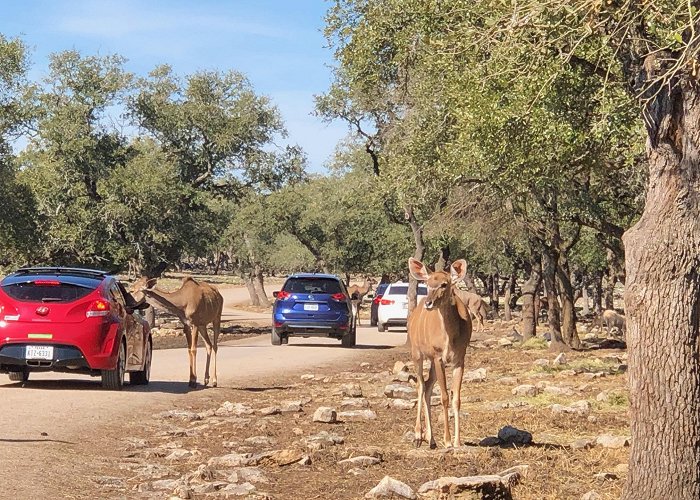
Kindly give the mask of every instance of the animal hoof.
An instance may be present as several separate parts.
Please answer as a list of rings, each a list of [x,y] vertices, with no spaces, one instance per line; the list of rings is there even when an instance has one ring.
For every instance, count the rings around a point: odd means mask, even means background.
[[[430,449],[436,449],[437,447],[437,446],[436,442],[432,441],[430,444]]]
[[[415,448],[419,448],[421,446],[422,442],[422,440],[420,439],[414,439],[413,443]]]
[[[217,383],[215,380],[213,383],[212,381],[212,386],[213,388],[217,387]]]
[[[190,380],[189,383],[189,387],[194,388],[196,388],[197,384],[196,380]]]

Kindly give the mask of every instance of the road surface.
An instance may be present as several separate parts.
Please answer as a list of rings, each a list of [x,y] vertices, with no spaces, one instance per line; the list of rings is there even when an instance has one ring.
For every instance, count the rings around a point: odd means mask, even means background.
[[[3,410],[0,414],[0,471],[0,495],[5,498],[28,498],[65,496],[71,481],[71,472],[80,473],[80,457],[75,457],[75,463],[56,463],[57,457],[67,449],[80,449],[80,445],[92,439],[99,443],[98,431],[106,427],[114,427],[123,419],[130,421],[142,412],[147,418],[161,410],[176,406],[186,406],[188,398],[206,397],[210,390],[190,390],[187,384],[188,372],[187,351],[183,348],[154,351],[150,385],[143,387],[127,387],[121,392],[103,391],[97,378],[59,373],[32,373],[27,384],[12,383],[0,373],[0,396]],[[405,344],[406,332],[399,330],[379,334],[375,328],[359,327],[356,349],[343,349],[338,340],[313,338],[293,338],[286,346],[272,346],[268,335],[220,343],[217,365],[219,387],[230,388],[246,387],[263,378],[281,373],[293,374],[361,356],[368,349],[378,349]],[[235,306],[247,297],[245,289],[222,289],[225,300],[224,318],[269,325],[271,315],[238,310]],[[199,348],[197,358],[198,382],[202,382],[206,352]]]

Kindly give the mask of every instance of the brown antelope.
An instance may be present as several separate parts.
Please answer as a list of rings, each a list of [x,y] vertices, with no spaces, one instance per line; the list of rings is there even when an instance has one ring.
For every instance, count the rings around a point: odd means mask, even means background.
[[[348,287],[348,292],[351,302],[353,310],[353,314],[356,319],[358,325],[360,325],[360,321],[359,314],[363,298],[371,289],[373,284],[376,284],[376,279],[369,277],[365,277],[363,285],[352,285]]]
[[[475,319],[479,326],[479,331],[484,331],[484,319],[486,319],[489,309],[487,305],[479,295],[472,292],[461,290],[455,287],[454,292],[468,308],[473,319]]]
[[[436,377],[440,385],[444,422],[444,442],[446,447],[453,445],[457,447],[460,443],[460,429],[461,385],[464,368],[464,361],[472,330],[470,313],[462,301],[454,294],[453,284],[462,279],[466,272],[466,261],[462,259],[455,261],[452,265],[449,273],[442,271],[429,272],[425,265],[416,259],[410,258],[408,262],[411,275],[417,280],[426,282],[427,294],[411,313],[408,322],[408,335],[412,358],[417,372],[418,388],[417,415],[414,444],[418,447],[425,440],[433,449],[437,446],[433,437],[430,410],[430,401]],[[449,363],[453,365],[451,397],[455,423],[453,442],[450,437],[449,414],[449,396],[444,365]],[[430,360],[430,368],[427,380],[423,377],[423,359]],[[421,422],[421,414],[425,413],[425,429]]]
[[[204,384],[208,386],[209,378],[210,360],[212,367],[212,386],[217,387],[216,357],[218,349],[218,341],[223,303],[223,297],[217,289],[205,283],[200,283],[189,277],[184,278],[180,289],[173,292],[167,292],[153,288],[156,280],[142,277],[133,284],[130,289],[131,293],[138,302],[144,299],[155,308],[169,312],[177,317],[183,324],[189,351],[189,363],[190,367],[189,382],[190,387],[196,387],[196,354],[198,334],[202,335],[207,351]],[[206,331],[208,323],[212,323],[213,333],[211,339]]]

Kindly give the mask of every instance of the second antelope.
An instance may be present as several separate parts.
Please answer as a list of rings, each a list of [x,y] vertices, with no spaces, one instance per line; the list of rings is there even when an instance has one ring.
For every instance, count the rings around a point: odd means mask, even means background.
[[[408,262],[411,275],[419,281],[425,281],[427,288],[427,295],[410,314],[408,322],[408,334],[412,358],[417,372],[418,388],[417,416],[414,442],[417,447],[425,440],[433,449],[437,446],[433,437],[430,410],[430,402],[433,388],[436,378],[440,385],[444,422],[444,442],[446,447],[452,446],[457,447],[460,443],[460,424],[461,386],[464,369],[464,361],[472,330],[471,316],[466,306],[454,293],[453,284],[462,279],[466,272],[466,261],[462,259],[455,261],[452,265],[449,273],[442,271],[429,272],[425,265],[416,259],[410,258]],[[449,414],[449,401],[450,393],[447,389],[445,366],[452,363],[453,369],[451,397],[454,416],[454,442],[450,437]],[[430,360],[430,368],[427,380],[423,377],[423,359]],[[423,412],[425,416],[425,427],[420,423]]]

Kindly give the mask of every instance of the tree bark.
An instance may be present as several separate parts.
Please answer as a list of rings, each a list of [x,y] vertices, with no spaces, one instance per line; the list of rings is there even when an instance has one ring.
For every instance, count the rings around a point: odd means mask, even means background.
[[[536,336],[536,327],[538,322],[537,309],[535,306],[542,277],[540,262],[533,262],[528,280],[523,284],[522,288],[523,306],[522,310],[523,328],[523,342]]]
[[[264,278],[262,270],[260,266],[256,264],[254,274],[254,285],[255,289],[260,305],[264,307],[270,307],[271,304],[267,295],[264,285]]]
[[[561,329],[564,342],[569,346],[575,349],[580,349],[581,343],[576,328],[576,317],[574,293],[574,289],[571,283],[568,273],[568,265],[565,258],[560,255],[557,267],[557,280],[559,292],[559,297],[561,301]]]
[[[556,292],[556,263],[553,251],[549,248],[545,247],[542,256],[542,273],[548,301],[548,324],[551,336],[550,350],[559,352],[568,350],[568,346],[564,342],[561,331],[560,312],[559,304]]]
[[[515,289],[515,278],[516,274],[515,269],[511,274],[509,278],[505,289],[504,304],[504,317],[505,321],[512,321],[511,303],[511,299],[514,293]]]
[[[435,265],[435,270],[447,271],[450,263],[450,251],[449,247],[442,247],[440,251],[439,257]]]
[[[585,283],[582,289],[582,303],[583,301],[582,314],[584,316],[589,316],[590,314],[590,304],[588,291],[587,286]]]
[[[649,183],[644,212],[641,218],[623,237],[626,254],[626,284],[625,299],[630,393],[631,397],[631,449],[627,481],[622,498],[628,500],[643,498],[652,500],[700,498],[700,342],[700,151],[700,92],[695,81],[667,85],[660,90],[655,103],[663,112],[655,135],[651,131],[648,143]]]
[[[500,276],[497,271],[492,273],[490,277],[491,286],[490,287],[490,306],[495,318],[499,318],[499,290]]]
[[[602,272],[598,271],[594,276],[593,285],[593,307],[594,313],[598,314],[602,313],[603,280],[603,276]]]
[[[244,278],[245,283],[250,297],[250,304],[253,306],[260,306],[260,302],[258,294],[254,284],[254,278],[252,273],[247,273]]]

